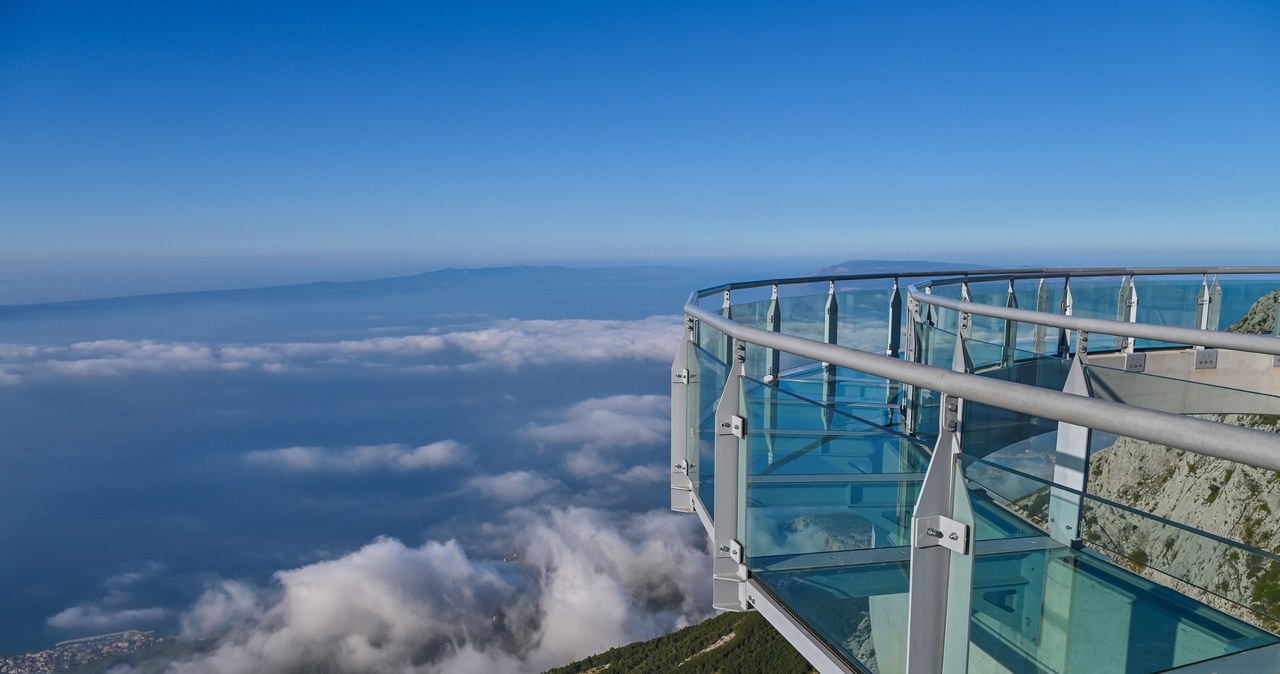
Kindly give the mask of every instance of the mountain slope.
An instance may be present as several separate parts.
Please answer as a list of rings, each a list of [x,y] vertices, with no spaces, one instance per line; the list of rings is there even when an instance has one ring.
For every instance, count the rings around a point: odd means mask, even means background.
[[[704,622],[652,640],[619,647],[549,671],[545,674],[599,674],[603,672],[624,672],[638,674],[657,674],[671,672],[686,674],[709,674],[716,672],[743,674],[806,674],[815,671],[800,654],[757,613],[725,613]]]

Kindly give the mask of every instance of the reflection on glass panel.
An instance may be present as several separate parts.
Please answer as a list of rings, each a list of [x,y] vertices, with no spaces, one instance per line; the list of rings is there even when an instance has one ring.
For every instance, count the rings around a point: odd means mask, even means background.
[[[1058,672],[1148,674],[1277,642],[1276,637],[1080,551],[1058,548],[983,555],[980,550],[974,564],[969,662],[970,671],[992,671],[1025,673]]]
[[[696,394],[690,396],[689,420],[691,424],[696,424],[694,436],[696,440],[697,456],[695,467],[697,477],[694,487],[708,512],[714,516],[714,477],[715,411],[728,375],[728,365],[704,348],[694,347],[696,366],[695,382]]]
[[[1050,433],[1056,433],[1058,422],[967,400],[964,411],[964,431],[962,441],[966,455],[981,457],[995,453],[1012,454],[1029,451],[1036,443],[1032,439]],[[1016,350],[1009,354],[1001,346],[988,344],[973,339],[964,341],[979,376],[1059,391],[1063,389],[1070,366],[1070,361]],[[1014,362],[1002,367],[1000,360],[1011,356]]]
[[[868,352],[884,353],[888,340],[889,289],[877,289],[841,290],[839,283],[837,295],[839,305],[837,343],[846,346]]]
[[[905,671],[909,572],[909,564],[904,561],[835,568],[758,572],[754,575],[768,590],[789,607],[821,638],[836,652],[874,674],[900,674]]]
[[[1276,473],[1129,438],[1112,436],[1090,458],[1088,497],[1083,533],[1089,541],[1126,559],[1129,564],[1152,567],[1177,579],[1271,617],[1280,618],[1280,521],[1272,513],[1280,503],[1280,477]],[[1276,430],[1276,416],[1232,415],[1234,421],[1261,429]],[[1229,611],[1245,620],[1254,619],[1245,611]]]

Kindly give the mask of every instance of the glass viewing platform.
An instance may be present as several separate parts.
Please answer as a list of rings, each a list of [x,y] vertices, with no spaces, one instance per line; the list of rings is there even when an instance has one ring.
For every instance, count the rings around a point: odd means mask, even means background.
[[[978,270],[771,280],[727,285],[694,293],[685,308],[686,328],[672,371],[672,508],[698,514],[713,542],[713,603],[720,610],[758,610],[822,672],[1126,673],[1280,672],[1280,522],[1272,512],[1280,503],[1280,355],[1274,290],[1280,287],[1280,268]]]

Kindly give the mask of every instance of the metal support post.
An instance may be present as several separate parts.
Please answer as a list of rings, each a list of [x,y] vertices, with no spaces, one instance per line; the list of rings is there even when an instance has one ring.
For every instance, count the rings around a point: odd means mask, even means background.
[[[1018,324],[1010,319],[1005,321],[1001,366],[1005,368],[1011,367],[1016,359]],[[1014,282],[1011,278],[1008,285],[1008,291],[1006,303],[1006,308],[1018,308],[1018,304]]]
[[[918,363],[921,359],[922,325],[922,318],[920,304],[915,298],[909,297],[908,301],[907,361]],[[917,392],[916,387],[904,383],[901,384],[902,396],[900,403],[904,422],[903,431],[909,434],[916,434],[916,413],[915,409]]]
[[[833,407],[836,401],[837,385],[837,368],[834,364],[823,362],[823,405],[821,412],[824,429],[830,429],[833,419]],[[838,344],[838,318],[839,312],[835,281],[830,281],[829,290],[824,312],[824,338],[827,344]]]
[[[1136,289],[1136,275],[1131,275],[1126,279],[1122,278],[1117,307],[1117,321],[1136,323],[1138,303],[1138,295]],[[1134,354],[1135,342],[1134,337],[1116,336],[1115,341],[1115,347],[1127,354]]]
[[[889,297],[888,329],[889,329],[886,355],[892,358],[898,358],[902,356],[901,349],[903,312],[902,300],[900,292],[898,279],[895,277]]]
[[[1045,283],[1045,279],[1041,278],[1038,283],[1036,307],[1036,311],[1043,313],[1047,313],[1050,309],[1050,293]],[[1037,324],[1034,329],[1034,350],[1037,354],[1041,354],[1045,353],[1048,330],[1048,326]]]
[[[906,674],[962,674],[967,671],[969,643],[970,599],[972,587],[972,536],[974,521],[961,465],[960,421],[962,417],[962,400],[943,394],[938,438],[912,517],[911,555]]]
[[[1215,331],[1220,330],[1220,321],[1223,291],[1216,274],[1209,290],[1209,303],[1208,314],[1206,322],[1206,329]]]
[[[781,332],[781,320],[778,284],[772,286],[771,298],[766,315],[766,325],[768,330],[777,333]],[[775,383],[780,371],[780,351],[774,348],[768,347],[765,352],[766,373],[764,379],[765,383]]]
[[[742,456],[747,432],[747,420],[742,408],[742,385],[745,363],[745,343],[738,342],[731,349],[732,365],[716,411],[714,516],[713,607],[720,610],[744,611],[749,609],[746,581],[748,577],[744,541],[746,493],[744,475],[746,463]]]
[[[972,362],[968,354],[967,343],[972,333],[972,315],[966,311],[961,311],[958,316],[957,335],[953,363],[963,363],[963,367],[953,367],[959,371],[966,372],[973,372]],[[969,286],[967,282],[961,284],[961,299],[966,302],[972,302]]]
[[[1051,488],[1049,507],[1049,534],[1052,539],[1066,546],[1081,538],[1082,504],[1083,497],[1087,484],[1087,467],[1091,432],[1089,428],[1060,422],[1058,426],[1054,465],[1053,481],[1055,486]],[[1084,352],[1078,352],[1073,360],[1062,392],[1075,395],[1090,396],[1088,382],[1083,370]],[[1087,342],[1087,334],[1080,334]]]
[[[885,354],[891,358],[900,358],[902,354],[901,344],[902,336],[902,301],[897,277],[895,278],[889,297],[889,313],[888,340]],[[902,397],[901,387],[890,380],[886,385],[886,424],[890,426],[893,422],[894,411],[900,408]]]
[[[724,362],[728,363],[731,357],[733,338],[727,334],[723,334],[723,351],[718,354]],[[732,314],[730,290],[725,290],[723,294],[723,301],[721,311],[721,315],[728,320],[732,320]]]
[[[1070,285],[1070,277],[1066,277],[1064,284],[1063,296],[1060,309],[1063,316],[1069,316],[1073,315],[1073,300]],[[1058,337],[1057,357],[1065,359],[1070,354],[1070,341],[1067,329],[1060,327]]]
[[[773,348],[767,348],[765,357],[767,373],[763,381],[769,385],[765,391],[764,410],[764,423],[769,430],[777,428],[778,408],[778,378],[780,371],[780,351]],[[772,287],[771,300],[766,315],[766,325],[769,330],[776,333],[780,332],[781,322],[778,285],[774,283]],[[773,465],[776,437],[771,433],[764,436],[767,448],[767,460],[769,465]]]
[[[685,329],[672,366],[671,414],[671,509],[678,512],[694,512],[694,485],[697,479],[695,461],[697,457],[695,437],[697,431],[690,423],[691,418],[696,420],[698,406],[697,395],[697,359],[691,355],[696,338],[697,325],[693,318],[686,317]]]

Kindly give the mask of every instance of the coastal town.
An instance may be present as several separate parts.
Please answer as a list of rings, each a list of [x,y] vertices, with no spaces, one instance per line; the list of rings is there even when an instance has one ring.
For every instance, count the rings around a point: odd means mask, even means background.
[[[0,656],[0,674],[52,674],[109,657],[129,655],[172,640],[172,637],[160,636],[151,631],[130,630],[59,642],[51,648],[42,651]]]

